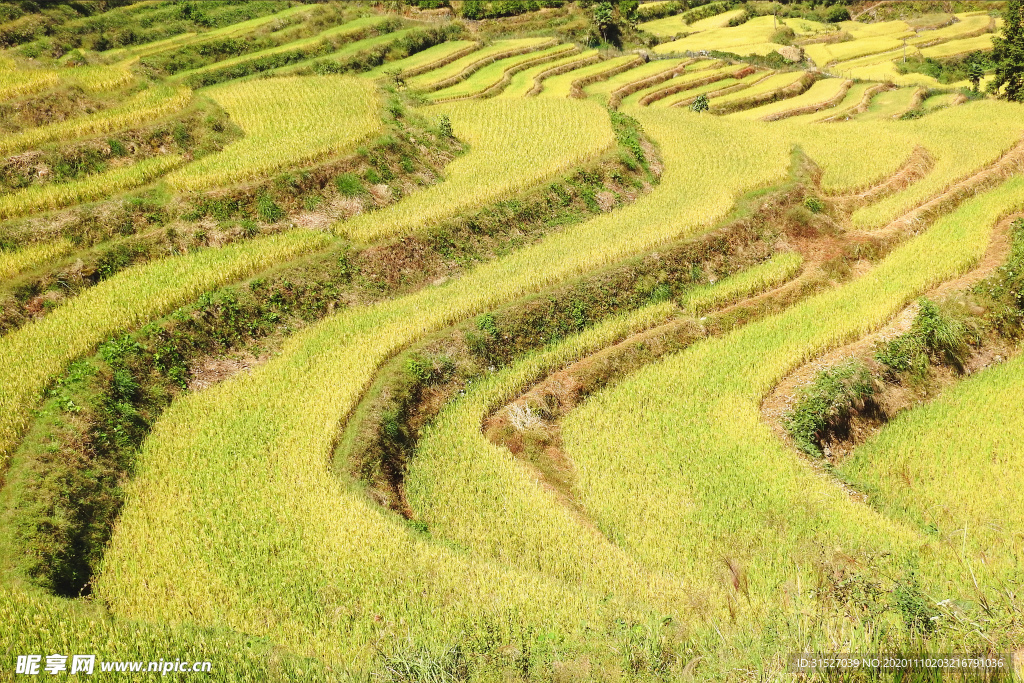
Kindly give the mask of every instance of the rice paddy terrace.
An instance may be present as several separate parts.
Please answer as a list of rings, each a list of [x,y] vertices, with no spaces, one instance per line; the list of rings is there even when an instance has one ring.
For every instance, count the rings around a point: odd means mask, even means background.
[[[96,677],[119,677],[110,664],[165,661],[211,662],[210,672],[173,672],[192,681],[486,681],[827,680],[790,670],[791,653],[953,653],[1024,660],[1024,448],[1020,338],[1024,324],[1024,106],[984,93],[1004,2],[846,3],[838,6],[648,2],[618,49],[589,29],[594,11],[573,3],[325,3],[149,0],[126,5],[0,3],[0,652],[0,680],[26,680],[33,666],[72,678],[72,654],[96,655]],[[878,680],[849,670],[841,680]]]

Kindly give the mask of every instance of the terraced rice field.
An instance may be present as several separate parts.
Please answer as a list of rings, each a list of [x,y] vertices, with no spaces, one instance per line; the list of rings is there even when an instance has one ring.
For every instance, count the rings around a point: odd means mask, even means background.
[[[828,680],[789,671],[788,653],[902,652],[1024,657],[1020,443],[1024,256],[1024,105],[937,84],[930,75],[897,72],[897,54],[943,57],[991,41],[992,16],[918,11],[900,21],[819,23],[820,16],[779,18],[800,40],[846,30],[852,40],[805,45],[810,63],[742,58],[775,51],[776,18],[731,10],[686,24],[678,12],[639,26],[667,43],[596,49],[568,38],[596,30],[594,8],[572,4],[483,18],[497,3],[447,7],[249,4],[210,0],[178,6],[147,2],[84,16],[78,3],[0,21],[0,103],[6,112],[0,144],[0,529],[0,680],[70,669],[73,654],[96,654],[96,679],[117,677],[112,662],[136,662],[153,681],[169,662],[209,662],[209,680],[289,682]],[[174,75],[140,63],[171,50],[211,52]],[[67,68],[43,47],[74,40],[83,64]],[[158,41],[135,44],[146,17],[163,17]],[[192,92],[184,79],[213,72],[226,81]],[[320,46],[297,62],[258,61]],[[667,2],[644,12],[683,11]]]
[[[480,95],[491,89],[499,89],[506,78],[511,78],[515,70],[538,62],[547,64],[563,57],[568,53],[575,53],[576,49],[570,45],[557,45],[544,49],[495,61],[483,67],[465,79],[451,86],[430,93],[426,99],[433,101],[444,101],[461,99]]]
[[[267,174],[290,164],[308,162],[353,148],[357,142],[379,129],[379,100],[372,85],[362,80],[339,76],[335,77],[293,77],[277,80],[273,89],[262,87],[256,82],[228,84],[209,91],[209,96],[219,103],[246,132],[246,137],[220,152],[188,165],[171,175],[168,180],[174,187],[184,190],[194,190],[237,182]]]
[[[801,95],[728,115],[734,118],[741,118],[750,120],[776,116],[807,107],[822,107],[836,98],[845,94],[847,88],[851,86],[850,82],[839,79],[824,79],[817,82]]]

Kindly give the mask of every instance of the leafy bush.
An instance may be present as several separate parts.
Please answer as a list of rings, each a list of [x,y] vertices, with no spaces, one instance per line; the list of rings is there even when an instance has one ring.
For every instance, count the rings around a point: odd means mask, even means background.
[[[820,444],[829,428],[837,426],[848,418],[852,410],[866,399],[873,395],[875,388],[873,379],[867,367],[859,361],[854,361],[819,372],[812,385],[805,390],[791,412],[784,419],[784,426],[800,450],[810,455],[823,456]]]
[[[909,372],[920,375],[927,369],[930,357],[934,356],[941,362],[962,370],[971,350],[972,342],[977,340],[977,330],[949,308],[943,309],[930,300],[922,298],[919,302],[920,309],[909,331],[881,346],[875,354],[875,359],[897,373]]]
[[[357,196],[363,192],[363,188],[362,183],[357,175],[353,173],[343,173],[335,178],[335,184],[338,190],[343,196],[350,197]]]

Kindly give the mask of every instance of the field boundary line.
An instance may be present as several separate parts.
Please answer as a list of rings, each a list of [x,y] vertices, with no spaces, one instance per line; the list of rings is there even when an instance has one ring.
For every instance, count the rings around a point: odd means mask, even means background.
[[[410,69],[402,73],[402,78],[411,78],[430,71],[447,65],[480,49],[484,45],[480,42],[475,42],[474,44],[466,47],[447,56],[424,65]]]
[[[634,59],[623,64],[608,69],[573,81],[570,86],[570,92],[569,97],[576,99],[584,99],[587,97],[584,91],[585,87],[594,83],[605,80],[636,67],[644,63],[643,58],[637,55]]]
[[[553,76],[570,72],[574,70],[600,62],[601,58],[598,53],[589,57],[577,60],[555,67],[545,70],[535,76],[533,87],[528,91],[527,96],[535,96],[540,94],[543,90],[543,81]]]
[[[608,105],[610,109],[617,109],[619,105],[624,98],[645,88],[662,83],[673,78],[677,75],[684,72],[687,67],[698,60],[692,58],[685,60],[674,67],[670,68],[646,78],[631,82],[613,91],[609,97]]]
[[[795,116],[814,113],[838,106],[846,96],[853,84],[853,80],[846,80],[837,94],[826,101],[807,105],[763,117],[760,120],[767,122],[776,121]]]
[[[499,60],[544,49],[558,45],[557,39],[553,38],[548,41],[535,45],[512,48],[478,60],[466,66],[462,71],[455,75],[421,89],[420,92],[426,93],[435,92],[451,86],[464,80],[485,66]]]

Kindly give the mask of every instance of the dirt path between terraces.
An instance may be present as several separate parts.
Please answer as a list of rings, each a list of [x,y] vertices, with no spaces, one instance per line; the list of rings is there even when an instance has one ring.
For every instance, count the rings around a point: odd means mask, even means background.
[[[850,343],[832,350],[817,358],[794,369],[781,380],[762,402],[761,409],[762,419],[783,442],[795,448],[783,425],[783,418],[792,408],[798,397],[805,388],[811,385],[819,372],[848,360],[870,356],[877,345],[887,342],[909,330],[919,310],[919,305],[915,301],[896,314],[888,324],[878,330]],[[974,268],[964,275],[944,282],[922,294],[931,299],[942,299],[956,292],[965,290],[989,276],[1007,260],[1011,247],[1010,229],[1013,221],[1022,214],[1015,214],[1000,220],[993,232],[992,238],[985,254]]]

